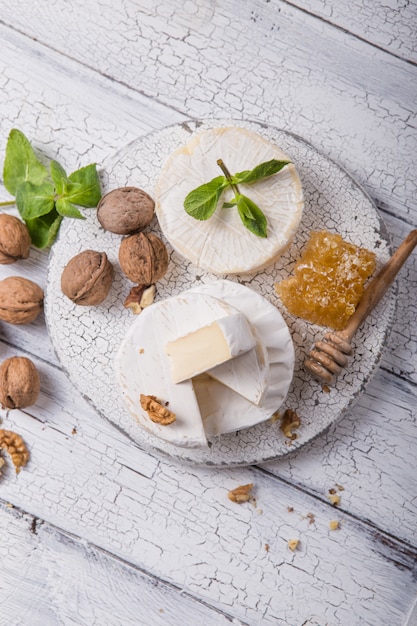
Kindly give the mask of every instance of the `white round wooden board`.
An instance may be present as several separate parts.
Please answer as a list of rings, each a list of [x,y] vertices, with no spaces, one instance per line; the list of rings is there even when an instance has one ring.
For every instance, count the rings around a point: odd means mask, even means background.
[[[114,373],[114,359],[124,336],[133,320],[131,312],[122,305],[132,285],[121,272],[118,262],[118,253],[121,237],[103,230],[97,220],[95,210],[85,210],[86,221],[65,219],[50,255],[46,290],[45,313],[50,336],[60,361],[75,386],[100,414],[124,432],[142,448],[188,462],[216,466],[246,465],[265,462],[287,455],[321,434],[345,414],[365,387],[377,367],[395,312],[395,292],[393,287],[355,335],[353,359],[334,387],[327,391],[303,370],[303,359],[316,340],[322,337],[326,329],[306,322],[289,314],[274,292],[274,283],[289,276],[312,230],[324,229],[341,234],[343,238],[377,253],[378,266],[387,261],[390,251],[384,226],[372,201],[345,171],[296,135],[256,122],[236,120],[207,120],[203,122],[193,121],[168,127],[136,140],[108,160],[102,168],[103,193],[121,186],[138,186],[152,195],[162,166],[172,151],[188,141],[193,134],[205,129],[233,125],[251,129],[277,144],[294,162],[303,185],[305,208],[300,227],[291,245],[277,262],[258,273],[223,277],[250,287],[278,307],[289,327],[295,347],[294,378],[282,410],[289,407],[297,412],[301,420],[297,440],[286,440],[277,422],[266,421],[251,428],[209,439],[209,448],[185,449],[165,442],[148,433],[135,422],[123,405]],[[104,303],[95,307],[76,306],[61,293],[60,274],[70,258],[86,248],[106,252],[115,269],[115,278],[110,292]],[[157,300],[174,295],[186,289],[217,280],[216,276],[200,270],[178,255],[165,240],[170,255],[169,271],[157,285]],[[156,217],[147,230],[161,236]]]

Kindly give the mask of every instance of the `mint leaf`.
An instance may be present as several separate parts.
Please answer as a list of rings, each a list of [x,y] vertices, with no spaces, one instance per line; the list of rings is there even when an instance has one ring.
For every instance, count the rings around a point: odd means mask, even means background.
[[[56,209],[59,214],[63,216],[81,219],[85,219],[85,218],[78,209],[75,205],[66,198],[59,198],[56,202]]]
[[[206,220],[215,212],[221,195],[223,191],[228,184],[226,178],[223,176],[219,176],[191,191],[186,197],[184,201],[184,208],[189,215],[199,220]]]
[[[96,207],[101,197],[101,191],[99,178],[95,164],[91,164],[76,171],[69,175],[68,180],[76,185],[73,186],[69,185],[66,194],[66,199],[75,204],[85,207]]]
[[[16,203],[21,216],[24,220],[31,219],[47,214],[54,208],[55,190],[53,184],[46,181],[36,185],[31,182],[27,181],[18,186],[16,196]]]
[[[222,208],[231,208],[237,205],[237,200],[235,199],[228,202],[223,203]]]
[[[257,236],[267,238],[267,221],[265,215],[253,201],[240,193],[237,197],[237,204],[238,212],[242,222],[248,230]]]
[[[258,181],[277,173],[284,167],[292,162],[289,161],[281,161],[274,159],[263,163],[262,163],[251,170],[248,170],[235,174],[232,178],[233,183],[237,184],[241,183],[248,184]]]
[[[28,181],[36,185],[42,183],[45,179],[48,173],[47,169],[37,158],[30,143],[22,132],[16,129],[12,129],[9,134],[6,148],[6,152],[3,173],[4,184],[9,193],[15,196],[18,188],[21,184]]]
[[[32,219],[24,220],[27,226],[30,234],[33,245],[40,249],[45,248],[52,244],[55,238],[62,220],[62,216],[60,216],[54,208],[52,211],[45,215]]]
[[[65,171],[59,163],[53,160],[50,163],[50,171],[52,179],[55,185],[56,190],[59,195],[65,193],[68,183],[68,178]]]

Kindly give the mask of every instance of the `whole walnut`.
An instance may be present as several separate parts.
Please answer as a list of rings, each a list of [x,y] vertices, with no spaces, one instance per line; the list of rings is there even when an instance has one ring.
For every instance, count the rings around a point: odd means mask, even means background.
[[[10,264],[20,259],[25,259],[29,257],[29,253],[31,242],[30,234],[26,226],[21,220],[14,216],[2,213],[0,216],[0,264]]]
[[[165,245],[160,238],[153,234],[136,233],[127,237],[122,240],[119,250],[119,260],[121,268],[124,273],[132,282],[145,285],[149,285],[161,279],[165,274],[168,268],[168,254]]]
[[[76,304],[88,306],[97,305],[103,302],[109,293],[112,284],[114,273],[113,267],[104,252],[99,252],[91,250],[85,250],[72,258],[68,263],[64,269],[61,276],[61,287],[64,294]]]
[[[7,358],[0,366],[0,404],[6,409],[25,408],[34,404],[38,397],[40,389],[40,379],[37,368],[31,360],[25,357],[16,357]]]
[[[0,283],[0,319],[11,324],[24,324],[32,322],[40,312],[43,306],[44,292],[37,284],[28,279],[21,277],[14,276],[3,279]]]
[[[155,204],[153,199],[144,191],[138,188],[132,187],[124,187],[111,191],[102,197],[97,208],[97,217],[100,223],[105,230],[118,234],[125,235],[141,230],[150,223],[153,217]]]

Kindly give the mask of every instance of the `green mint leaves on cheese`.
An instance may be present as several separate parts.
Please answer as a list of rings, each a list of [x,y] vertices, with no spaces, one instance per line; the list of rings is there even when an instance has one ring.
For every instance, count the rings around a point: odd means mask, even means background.
[[[253,169],[231,175],[222,160],[218,159],[217,163],[225,175],[215,178],[191,191],[184,200],[185,211],[191,216],[199,220],[206,220],[212,216],[218,207],[221,196],[224,190],[230,186],[236,196],[231,201],[223,203],[222,208],[231,208],[235,206],[242,222],[249,231],[260,237],[267,237],[267,220],[261,209],[249,198],[240,192],[238,185],[243,184],[247,185],[255,183],[277,173],[290,162],[273,159],[257,166]]]
[[[30,143],[23,133],[16,129],[12,129],[8,138],[3,173],[4,185],[11,195],[15,197],[15,201],[6,201],[0,205],[16,204],[20,214],[28,228],[34,245],[39,248],[44,248],[50,245],[54,241],[63,217],[70,217],[80,219],[85,219],[78,207],[95,208],[101,197],[100,183],[95,164],[89,165],[74,172],[68,176],[62,166],[54,160],[50,161],[48,169],[37,157]]]

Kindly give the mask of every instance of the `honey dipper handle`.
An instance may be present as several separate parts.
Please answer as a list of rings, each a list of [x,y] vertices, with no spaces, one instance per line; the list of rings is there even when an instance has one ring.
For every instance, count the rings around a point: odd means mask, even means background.
[[[350,341],[357,329],[382,298],[416,245],[417,243],[417,229],[411,231],[392,256],[375,277],[368,285],[360,302],[356,310],[349,320],[345,328],[337,334],[349,341]]]

